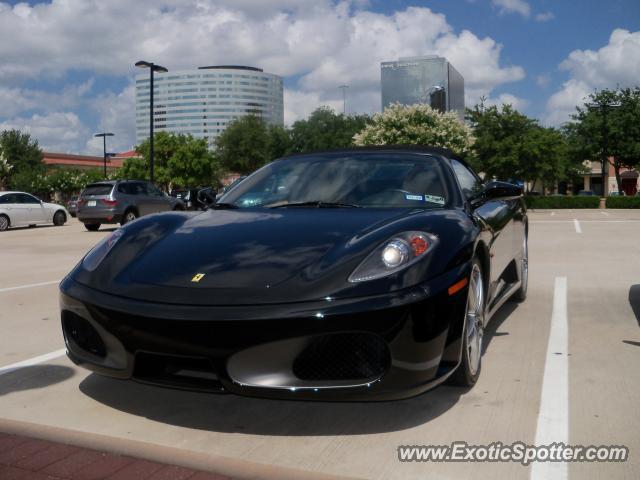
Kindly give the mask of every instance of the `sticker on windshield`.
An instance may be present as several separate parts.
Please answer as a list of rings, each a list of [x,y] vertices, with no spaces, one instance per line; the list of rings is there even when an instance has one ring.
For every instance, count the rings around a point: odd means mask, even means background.
[[[445,201],[444,197],[432,195],[425,194],[424,196],[424,200],[432,203],[436,203],[441,205],[445,205]]]
[[[405,196],[406,200],[422,201],[423,200],[423,196],[422,195],[418,195],[406,194]]]

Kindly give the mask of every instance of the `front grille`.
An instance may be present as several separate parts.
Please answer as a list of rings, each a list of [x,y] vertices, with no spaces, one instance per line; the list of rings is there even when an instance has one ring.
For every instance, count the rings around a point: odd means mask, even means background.
[[[135,357],[134,378],[144,382],[184,389],[204,391],[221,391],[222,387],[213,364],[207,357],[178,356],[147,352],[138,352]]]
[[[106,355],[106,348],[104,343],[96,329],[85,319],[70,311],[64,310],[62,313],[62,326],[67,339],[72,339],[78,347],[96,356],[104,358]]]
[[[377,379],[383,374],[390,362],[390,355],[385,341],[377,335],[362,333],[344,333],[327,335],[316,338],[295,358],[293,365],[293,372],[300,380],[360,380],[364,381]]]

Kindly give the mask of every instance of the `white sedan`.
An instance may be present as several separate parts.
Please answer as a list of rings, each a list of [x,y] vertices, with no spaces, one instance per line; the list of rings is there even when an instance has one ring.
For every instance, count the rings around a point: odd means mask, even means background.
[[[57,226],[62,226],[68,219],[69,215],[65,208],[56,204],[44,202],[32,195],[22,192],[8,192],[0,192],[0,231],[6,230],[10,227],[27,226],[52,223]]]

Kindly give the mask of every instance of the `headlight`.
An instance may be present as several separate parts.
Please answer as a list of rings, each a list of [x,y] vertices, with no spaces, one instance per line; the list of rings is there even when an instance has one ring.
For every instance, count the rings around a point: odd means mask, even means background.
[[[96,269],[119,240],[123,234],[122,229],[118,229],[103,239],[95,246],[90,251],[84,258],[82,262],[84,269],[90,272]]]
[[[374,250],[354,271],[347,280],[352,283],[371,280],[387,276],[397,272],[415,263],[434,248],[438,241],[437,237],[429,233],[417,231],[408,231],[395,236]]]

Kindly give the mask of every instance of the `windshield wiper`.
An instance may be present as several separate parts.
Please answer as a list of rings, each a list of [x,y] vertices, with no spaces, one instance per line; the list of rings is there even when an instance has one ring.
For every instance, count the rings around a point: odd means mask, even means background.
[[[362,208],[361,206],[354,204],[334,202],[316,201],[307,201],[305,202],[294,202],[290,203],[280,204],[270,207],[271,208],[301,207],[331,208]]]
[[[236,205],[231,203],[218,202],[213,204],[210,208],[213,209],[237,209],[240,208]]]

